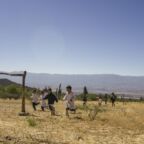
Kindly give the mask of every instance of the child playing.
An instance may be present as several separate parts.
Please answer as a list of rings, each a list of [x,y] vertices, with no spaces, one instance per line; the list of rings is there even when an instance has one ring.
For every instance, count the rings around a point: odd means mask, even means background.
[[[36,107],[39,103],[38,95],[36,90],[37,89],[33,90],[31,98],[32,98],[32,104],[34,111],[36,111]]]
[[[43,90],[41,93],[41,101],[42,99],[41,107],[42,111],[44,111],[46,107],[45,94]]]
[[[51,112],[51,115],[57,115],[55,114],[55,110],[54,103],[57,102],[58,102],[58,100],[56,96],[52,93],[52,89],[50,88],[48,88],[48,93],[45,97],[44,99],[48,99],[48,105]]]
[[[75,103],[74,105],[75,97],[72,91],[72,87],[70,86],[68,86],[66,87],[67,93],[64,97],[63,100],[67,101],[66,102],[66,116],[70,117],[69,116],[69,111],[68,113],[69,110],[72,111],[76,112]]]
[[[115,107],[116,96],[113,92],[111,97],[112,107]]]
[[[87,96],[88,92],[86,87],[85,85],[83,92],[83,106],[86,106],[87,102]]]
[[[102,104],[102,99],[101,95],[98,99],[98,105],[101,106]]]

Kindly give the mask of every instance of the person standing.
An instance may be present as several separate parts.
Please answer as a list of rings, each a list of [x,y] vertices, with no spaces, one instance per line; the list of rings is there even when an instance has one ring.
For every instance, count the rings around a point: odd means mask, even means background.
[[[70,117],[69,116],[69,111],[74,111],[75,114],[76,110],[75,103],[74,104],[75,100],[75,97],[72,91],[72,87],[70,85],[66,87],[66,90],[67,92],[63,99],[65,102],[66,100],[66,116]]]
[[[108,94],[105,94],[104,98],[105,104],[106,105],[107,105],[108,99]]]
[[[102,96],[99,96],[98,99],[98,105],[101,106],[102,104]]]
[[[112,107],[115,107],[116,96],[113,92],[111,97]]]
[[[87,87],[85,85],[83,92],[83,106],[86,106],[87,102],[87,93],[88,95]]]

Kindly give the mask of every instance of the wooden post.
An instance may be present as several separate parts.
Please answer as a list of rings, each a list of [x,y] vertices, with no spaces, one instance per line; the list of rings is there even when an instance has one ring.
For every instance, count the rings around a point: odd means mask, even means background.
[[[22,108],[21,112],[23,113],[27,112],[25,110],[25,83],[26,75],[26,71],[24,71],[24,73],[22,77]]]
[[[26,116],[30,114],[28,113],[26,113],[25,106],[25,84],[26,76],[27,72],[25,70],[22,76],[22,102],[21,113],[18,114],[21,116]]]

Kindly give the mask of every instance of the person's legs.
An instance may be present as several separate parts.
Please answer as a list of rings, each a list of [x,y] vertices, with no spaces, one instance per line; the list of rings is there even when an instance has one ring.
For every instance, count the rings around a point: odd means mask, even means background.
[[[85,99],[83,102],[83,106],[86,106],[87,102]]]
[[[86,102],[84,100],[83,102],[83,106],[86,106]]]
[[[112,101],[112,107],[116,106],[115,105],[115,101]]]
[[[76,109],[74,109],[74,113],[76,114]]]
[[[66,108],[66,116],[69,117],[69,111],[68,113],[69,109],[70,108]]]
[[[115,99],[113,103],[113,104],[115,108]]]
[[[49,108],[51,112],[51,115],[55,115],[55,110],[54,106],[50,105],[49,104]]]
[[[56,115],[55,111],[55,107],[53,105],[52,108],[51,115]]]
[[[105,105],[107,105],[107,100],[105,100]]]
[[[76,112],[76,109],[71,109],[72,113],[73,111],[75,115]]]
[[[41,107],[42,111],[44,111],[44,107],[42,105]]]
[[[83,106],[85,106],[85,101],[83,101]]]
[[[36,110],[36,104],[33,102],[32,105],[35,112]]]

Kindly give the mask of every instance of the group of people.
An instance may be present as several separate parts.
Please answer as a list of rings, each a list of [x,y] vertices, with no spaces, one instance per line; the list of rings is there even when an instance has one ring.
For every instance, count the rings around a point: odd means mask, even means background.
[[[102,98],[101,96],[99,97],[98,98],[98,105],[101,106],[103,101],[104,101],[106,106],[107,103],[109,98],[108,94],[104,94],[106,95]],[[112,104],[112,107],[115,107],[115,102],[117,97],[116,96],[113,92],[110,97],[110,100]]]
[[[41,91],[40,97],[41,101],[41,107],[42,111],[45,111],[46,107],[47,109],[48,107],[51,112],[51,115],[56,115],[54,104],[56,102],[58,102],[58,98],[53,94],[55,93],[53,93],[51,88],[47,88],[49,89],[43,89],[45,90]],[[69,111],[77,112],[76,111],[76,109],[74,101],[75,101],[75,96],[73,92],[72,93],[72,88],[70,85],[66,87],[66,90],[67,92],[63,99],[65,102],[66,100],[66,116],[70,117],[69,116]],[[40,104],[39,99],[39,93],[38,95],[36,88],[35,91],[34,89],[31,97],[32,99],[32,105],[35,112],[37,110],[36,107],[36,106]],[[48,105],[46,104],[46,100],[48,100]]]
[[[38,110],[36,109],[37,105],[39,105],[40,104],[39,99],[40,97],[41,101],[41,108],[42,112],[43,110],[44,112],[47,107],[51,112],[51,115],[56,115],[55,109],[54,105],[56,101],[58,104],[58,100],[57,95],[56,97],[54,93],[53,93],[51,88],[46,89],[42,90],[40,96],[39,95],[36,89],[34,91],[33,89],[32,98],[32,104],[34,111]],[[66,91],[67,91],[64,97],[63,96],[63,100],[66,102],[66,106],[65,108],[66,112],[66,116],[70,117],[69,116],[69,111],[73,111],[75,114],[76,110],[75,101],[75,96],[73,92],[72,93],[72,88],[70,85],[66,87]],[[108,100],[108,96],[106,93],[105,95],[102,99],[102,97],[98,97],[98,105],[101,106],[102,104],[103,99],[106,105]],[[87,95],[88,93],[86,88],[84,88],[83,105],[84,106],[86,106],[87,102]],[[114,107],[115,106],[116,96],[113,92],[110,98],[110,99],[112,103],[112,107]],[[46,100],[48,100],[48,104],[47,106]]]
[[[110,97],[110,100],[112,104],[112,107],[115,107],[115,104],[117,97],[113,92],[111,95],[112,96],[110,96],[107,94],[106,93],[103,97],[101,96],[97,97],[96,95],[96,99],[98,102],[98,106],[101,106],[103,102],[104,102],[106,106]],[[88,95],[87,90],[86,92],[84,87],[83,100],[83,106],[86,106],[87,102],[87,93]]]

